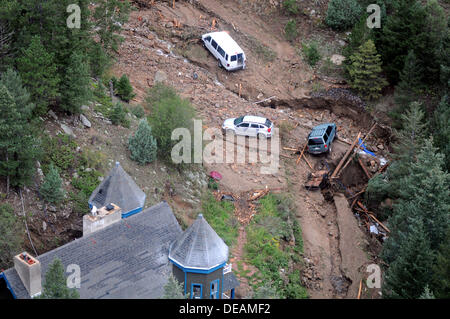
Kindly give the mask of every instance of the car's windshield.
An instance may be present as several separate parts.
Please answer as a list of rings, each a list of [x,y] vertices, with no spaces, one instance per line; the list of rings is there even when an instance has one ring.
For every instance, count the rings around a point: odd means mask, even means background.
[[[323,140],[320,138],[310,138],[308,141],[308,145],[318,145],[323,144]]]
[[[240,125],[238,124],[242,123],[244,116],[242,116],[240,117],[235,119],[234,121],[234,125]]]

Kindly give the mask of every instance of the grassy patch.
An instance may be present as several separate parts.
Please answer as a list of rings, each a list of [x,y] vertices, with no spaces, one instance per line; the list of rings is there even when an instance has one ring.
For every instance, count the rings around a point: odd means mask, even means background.
[[[239,224],[237,220],[234,216],[234,206],[231,202],[227,201],[217,201],[212,194],[208,192],[205,198],[202,203],[202,213],[205,219],[216,232],[224,241],[230,248],[235,242],[238,236],[238,232]]]
[[[62,172],[66,171],[70,168],[73,168],[77,166],[77,158],[76,150],[78,146],[76,142],[69,135],[63,134],[59,134],[54,137],[44,136],[42,144],[44,156],[43,161],[43,169],[44,173],[47,173],[50,163],[54,163]]]
[[[264,283],[270,282],[281,298],[307,298],[307,293],[305,288],[301,286],[300,277],[300,273],[297,266],[300,266],[301,259],[300,256],[303,252],[303,244],[300,227],[295,218],[294,206],[291,200],[287,197],[280,195],[269,194],[260,200],[260,207],[258,213],[247,228],[247,242],[244,247],[246,260],[260,270],[258,281],[253,278],[252,285],[255,291]],[[295,241],[294,245],[291,244]]]

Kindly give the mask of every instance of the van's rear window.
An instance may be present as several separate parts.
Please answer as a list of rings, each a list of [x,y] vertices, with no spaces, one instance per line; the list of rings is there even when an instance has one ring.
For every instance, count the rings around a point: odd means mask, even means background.
[[[271,127],[272,123],[270,120],[266,119],[265,124],[267,127]]]
[[[323,144],[323,140],[319,138],[315,138],[313,139],[309,139],[308,141],[308,145],[318,145]]]
[[[231,62],[236,61],[237,60],[237,56],[236,55],[232,55],[234,56],[231,56]]]

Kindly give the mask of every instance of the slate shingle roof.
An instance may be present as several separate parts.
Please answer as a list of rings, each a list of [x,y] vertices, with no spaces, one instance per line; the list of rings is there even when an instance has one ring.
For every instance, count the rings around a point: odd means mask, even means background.
[[[167,202],[162,202],[140,213],[119,221],[106,228],[71,242],[37,257],[41,263],[42,271],[42,284],[44,284],[46,271],[49,265],[57,256],[66,268],[70,264],[79,264],[81,271],[81,286],[79,290],[81,298],[159,298],[163,293],[163,288],[171,271],[171,267],[168,257],[170,243],[181,235],[182,231]],[[4,272],[17,298],[30,298],[15,269],[11,268]]]
[[[201,213],[196,220],[172,245],[169,252],[169,258],[173,261],[185,268],[195,269],[208,270],[227,262],[228,258],[228,247],[203,217]]]
[[[116,164],[109,174],[92,193],[89,199],[89,204],[100,208],[111,203],[118,205],[122,210],[123,214],[125,214],[136,209],[141,208],[144,206],[146,195],[136,184],[132,178],[127,174],[119,163]]]

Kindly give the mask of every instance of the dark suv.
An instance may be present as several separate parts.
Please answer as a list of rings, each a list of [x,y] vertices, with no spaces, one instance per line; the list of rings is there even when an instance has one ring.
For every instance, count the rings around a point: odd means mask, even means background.
[[[313,128],[311,132],[308,136],[308,152],[314,154],[318,154],[327,152],[327,153],[331,152],[331,146],[336,136],[336,125],[333,123],[322,124],[317,126]]]

